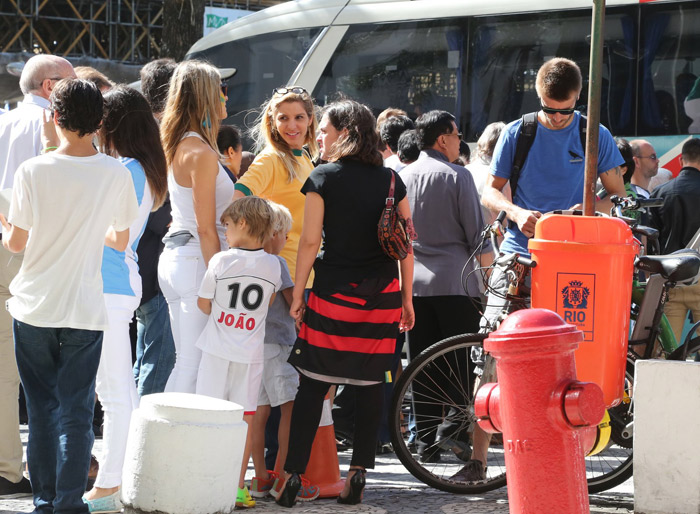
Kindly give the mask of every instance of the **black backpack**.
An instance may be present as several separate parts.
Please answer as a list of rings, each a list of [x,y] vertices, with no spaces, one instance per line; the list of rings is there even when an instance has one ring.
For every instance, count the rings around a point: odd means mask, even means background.
[[[522,116],[522,121],[518,135],[510,180],[511,190],[511,198],[514,200],[520,173],[525,162],[531,147],[534,141],[538,125],[537,116],[537,112],[529,113]],[[586,115],[580,115],[579,129],[582,146],[584,153],[583,159],[585,159],[587,120]]]

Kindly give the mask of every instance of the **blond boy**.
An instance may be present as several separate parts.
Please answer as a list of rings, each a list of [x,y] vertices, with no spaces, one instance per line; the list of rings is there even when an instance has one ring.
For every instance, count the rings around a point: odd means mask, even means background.
[[[270,308],[266,323],[264,352],[265,356],[262,381],[256,414],[253,421],[252,454],[256,474],[251,483],[250,495],[261,498],[269,494],[275,495],[277,486],[281,485],[278,480],[287,454],[291,416],[299,381],[298,372],[287,361],[297,336],[293,320],[289,314],[292,298],[293,282],[285,260],[278,256],[287,240],[287,235],[292,226],[292,218],[290,212],[285,206],[270,201],[273,212],[273,234],[265,243],[264,248],[267,253],[277,255],[281,266],[282,294],[277,296]],[[265,427],[272,407],[280,407],[281,414],[278,432],[279,447],[275,470],[266,470],[264,455],[265,443]],[[298,496],[299,501],[309,501],[317,498],[320,491],[318,487],[304,482]]]
[[[210,317],[197,343],[202,352],[196,387],[197,393],[238,403],[244,407],[244,421],[249,425],[239,480],[236,507],[251,507],[255,504],[243,482],[250,456],[252,440],[250,427],[256,410],[263,369],[265,322],[268,310],[282,284],[280,265],[277,257],[267,254],[263,249],[263,244],[271,234],[273,211],[267,201],[257,197],[247,197],[234,201],[222,214],[221,220],[226,229],[226,239],[231,249],[215,254],[210,261],[199,292],[198,307]]]

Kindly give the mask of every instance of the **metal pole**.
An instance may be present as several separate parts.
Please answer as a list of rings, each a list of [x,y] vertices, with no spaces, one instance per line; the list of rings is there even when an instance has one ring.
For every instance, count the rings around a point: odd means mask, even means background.
[[[592,217],[595,213],[595,186],[597,178],[599,126],[600,114],[601,84],[604,32],[605,0],[593,0],[593,13],[591,31],[591,45],[588,96],[588,112],[586,140],[585,176],[583,198],[584,215]]]

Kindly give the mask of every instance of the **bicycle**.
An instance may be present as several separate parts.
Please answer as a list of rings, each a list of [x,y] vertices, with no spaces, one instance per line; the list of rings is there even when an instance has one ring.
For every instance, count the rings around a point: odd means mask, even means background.
[[[474,385],[469,372],[470,355],[473,348],[479,348],[489,333],[459,335],[434,344],[412,360],[396,382],[390,410],[390,424],[393,446],[397,456],[412,475],[432,487],[449,492],[463,494],[478,493],[502,487],[506,483],[503,447],[500,438],[492,439],[488,450],[486,479],[472,482],[459,482],[450,478],[461,468],[468,453],[469,438],[464,433],[472,433],[476,419],[473,413]],[[668,358],[681,359],[700,348],[700,337],[687,338],[683,345],[678,346],[663,313],[664,293],[678,282],[695,277],[700,267],[700,255],[695,252],[666,256],[639,256],[635,263],[636,269],[651,272],[651,278],[645,282],[636,281],[631,310],[634,323],[625,375],[625,395],[621,404],[609,410],[609,426],[610,440],[598,454],[586,456],[589,492],[594,493],[609,489],[627,480],[632,474],[632,449],[634,360],[649,354],[658,337]],[[501,269],[507,275],[510,286],[498,323],[510,312],[509,307],[526,308],[527,301],[522,292],[532,261],[517,255],[498,256],[493,266]],[[425,418],[416,420],[416,425],[434,432],[439,426],[449,425],[451,432],[440,434],[428,449],[428,458],[418,457],[410,441],[411,435],[408,424],[411,413],[420,415],[421,410],[414,407],[423,403],[441,407]],[[487,239],[491,239],[495,254],[498,247],[495,238],[503,233],[502,221],[504,217],[499,215],[498,220],[484,230],[479,252]],[[639,209],[650,206],[649,201],[624,199],[614,209],[620,218],[622,209]],[[633,226],[635,236],[648,238],[652,247],[658,236],[653,229]],[[633,350],[645,345],[641,354]]]

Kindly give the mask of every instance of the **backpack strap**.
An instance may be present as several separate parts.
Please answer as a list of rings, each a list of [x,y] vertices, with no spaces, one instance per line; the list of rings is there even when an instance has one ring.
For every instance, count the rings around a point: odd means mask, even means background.
[[[511,198],[515,199],[515,194],[519,177],[531,147],[534,142],[538,124],[537,117],[538,112],[523,114],[520,130],[518,136],[512,168],[510,180],[511,190]],[[587,117],[581,113],[579,120],[579,132],[585,161],[587,125]]]
[[[511,193],[511,198],[515,198],[519,176],[535,137],[538,123],[537,118],[537,112],[529,113],[522,116],[522,121],[517,140],[510,179]]]
[[[585,162],[586,143],[587,127],[587,117],[581,113],[579,123],[579,130],[582,147],[584,155],[584,164]]]

